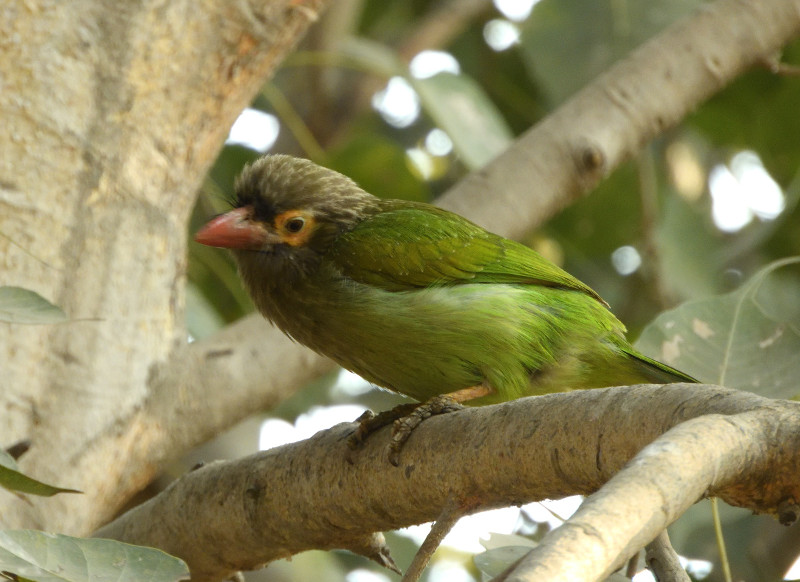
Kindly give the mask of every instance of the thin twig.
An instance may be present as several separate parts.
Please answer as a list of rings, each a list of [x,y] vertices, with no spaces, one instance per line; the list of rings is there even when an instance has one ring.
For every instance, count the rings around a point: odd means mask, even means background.
[[[666,530],[663,530],[651,543],[646,546],[645,562],[647,566],[653,574],[658,582],[690,582],[690,578],[682,566],[676,552],[672,547]]]
[[[789,76],[800,76],[800,66],[793,65],[781,62],[779,53],[772,56],[762,59],[761,63],[771,72],[778,75]]]
[[[324,164],[327,157],[325,152],[301,116],[282,92],[273,83],[267,83],[262,87],[261,94],[272,106],[278,116],[283,121],[307,156],[317,163]]]
[[[658,204],[658,179],[656,173],[655,161],[652,146],[644,149],[637,159],[637,170],[642,208],[641,219],[644,253],[648,263],[646,269],[654,289],[657,300],[662,310],[674,306],[675,302],[663,277],[662,259],[657,238],[658,219],[659,213]]]
[[[456,500],[454,496],[451,496],[440,514],[414,557],[411,564],[400,582],[415,582],[419,579],[434,553],[441,543],[443,539],[449,532],[455,524],[464,514],[464,508]]]
[[[635,555],[630,558],[627,565],[625,576],[630,579],[633,579],[634,575],[638,572],[639,568],[639,563],[640,551],[637,551]]]

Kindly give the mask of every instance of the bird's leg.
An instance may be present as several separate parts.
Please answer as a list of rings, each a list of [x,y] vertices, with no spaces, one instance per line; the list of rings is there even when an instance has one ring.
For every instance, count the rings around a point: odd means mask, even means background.
[[[358,449],[370,435],[380,429],[391,424],[393,427],[392,438],[388,447],[388,458],[393,465],[399,465],[399,453],[413,431],[426,419],[432,416],[449,413],[463,408],[462,403],[491,394],[493,390],[488,384],[480,384],[449,393],[436,396],[423,403],[409,403],[401,404],[389,410],[376,414],[369,410],[365,411],[355,422],[359,423],[358,428],[347,438],[347,445],[352,450]]]
[[[432,416],[449,413],[464,408],[462,403],[491,394],[493,390],[488,384],[484,383],[478,385],[462,389],[449,393],[436,396],[421,404],[417,405],[407,414],[397,418],[393,423],[392,439],[388,447],[388,454],[389,460],[394,466],[399,466],[399,452],[405,444],[413,431],[426,419]]]
[[[358,428],[348,437],[347,444],[349,448],[353,450],[361,446],[368,436],[379,429],[392,424],[397,420],[410,414],[420,404],[416,403],[404,403],[396,406],[389,410],[376,414],[370,410],[365,411],[355,422],[359,423]]]

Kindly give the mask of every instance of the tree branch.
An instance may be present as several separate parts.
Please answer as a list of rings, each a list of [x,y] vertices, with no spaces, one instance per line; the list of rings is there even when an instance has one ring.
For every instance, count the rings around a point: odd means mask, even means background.
[[[164,492],[97,532],[97,536],[159,547],[188,561],[195,580],[219,580],[235,569],[247,569],[309,549],[349,548],[362,553],[374,545],[373,533],[433,520],[452,499],[473,511],[597,491],[564,526],[554,531],[518,568],[534,567],[556,580],[599,579],[651,540],[693,503],[709,493],[757,512],[775,513],[786,498],[800,499],[800,405],[712,386],[679,384],[663,386],[635,386],[548,395],[462,411],[429,419],[418,428],[402,453],[400,468],[385,461],[388,430],[375,434],[349,465],[346,440],[354,425],[340,424],[303,442],[291,444],[236,461],[212,464],[184,476]],[[557,560],[568,552],[570,560]]]
[[[256,313],[240,320],[208,338],[195,342],[175,351],[169,361],[154,368],[148,381],[152,396],[142,412],[141,422],[172,427],[159,446],[158,458],[165,460],[177,450],[182,451],[205,441],[229,427],[233,420],[245,418],[257,410],[270,409],[315,379],[337,368],[332,361],[296,344]],[[145,451],[149,457],[155,451]]]
[[[667,531],[663,530],[646,548],[645,562],[648,568],[653,572],[655,577],[658,582],[691,582],[690,578],[681,564],[677,554],[671,545]]]
[[[521,137],[514,145],[481,170],[472,173],[441,197],[440,205],[476,221],[488,229],[506,236],[519,237],[545,221],[595,185],[621,163],[632,156],[657,135],[676,124],[701,103],[720,90],[747,69],[773,57],[781,48],[800,33],[800,0],[717,0],[700,8],[643,45],[603,74],[548,117]]]
[[[429,561],[444,539],[460,519],[467,513],[464,508],[451,497],[433,524],[430,531],[421,545],[400,582],[417,582],[421,577]]]
[[[764,479],[767,465],[761,464],[772,457],[769,447],[779,446],[768,433],[776,427],[767,421],[764,411],[752,411],[724,418],[708,416],[690,420],[676,427],[644,449],[599,491],[587,499],[578,511],[560,528],[556,530],[518,564],[507,582],[521,582],[529,580],[601,580],[617,569],[634,553],[649,542],[696,501],[720,490],[727,501],[759,511],[777,512],[777,504],[800,490],[797,485],[782,490],[776,505],[769,507],[763,505],[756,481]],[[620,512],[624,507],[624,518],[608,526],[608,518]],[[750,461],[756,459],[756,475],[746,470]],[[566,552],[573,557],[565,565],[563,558]],[[798,469],[788,469],[796,480]],[[746,488],[747,501],[741,496]],[[747,485],[736,482],[743,478]]]

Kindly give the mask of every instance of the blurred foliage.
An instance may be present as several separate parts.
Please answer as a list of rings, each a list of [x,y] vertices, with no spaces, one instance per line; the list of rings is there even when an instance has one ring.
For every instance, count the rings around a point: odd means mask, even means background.
[[[477,167],[629,51],[702,3],[697,0],[660,0],[651,2],[572,0],[541,0],[524,21],[511,23],[520,34],[518,42],[506,50],[494,51],[483,38],[487,22],[505,18],[489,1],[367,0],[333,4],[329,11],[348,10],[349,17],[328,28],[325,18],[252,105],[280,118],[282,130],[272,151],[303,155],[349,175],[377,196],[430,200]],[[635,334],[667,308],[699,342],[682,344],[682,354],[696,348],[707,369],[685,368],[713,381],[720,378],[710,373],[718,358],[747,353],[748,342],[764,341],[782,325],[788,330],[775,345],[776,363],[786,359],[784,373],[796,372],[791,353],[797,340],[795,325],[774,316],[795,313],[798,285],[796,266],[776,270],[760,287],[754,286],[766,264],[799,254],[800,142],[800,79],[761,69],[749,71],[647,147],[637,159],[625,164],[593,191],[530,236],[528,242],[598,290]],[[735,233],[722,232],[714,223],[708,181],[710,170],[745,149],[755,152],[786,195],[786,209],[774,220],[756,218]],[[198,339],[253,310],[237,278],[234,265],[225,253],[190,243],[188,322],[191,334]],[[800,550],[796,528],[785,529],[764,518],[743,518],[738,514],[724,523],[736,578],[778,580]],[[260,154],[239,146],[226,146],[208,177],[191,221],[192,233],[212,215],[224,210],[240,167]],[[343,580],[353,568],[373,570],[372,565],[349,554],[315,552],[273,565],[251,579],[306,580],[325,570],[327,580]],[[408,126],[391,126],[373,106],[373,99],[391,77],[402,77],[417,90],[421,112]],[[691,557],[714,561],[716,555],[706,507],[696,507],[672,528],[677,549]],[[314,405],[358,401],[377,408],[387,408],[391,395],[373,390],[365,399],[330,391],[331,379],[296,395],[277,414],[290,420]],[[410,47],[448,51],[458,62],[461,71],[418,80],[409,74]],[[692,326],[699,309],[710,326],[729,326],[736,306],[746,307],[735,350],[703,341]],[[741,382],[738,372],[725,378],[745,388],[783,397],[794,395],[787,383],[768,376],[753,382],[762,363],[741,360],[751,380]],[[643,264],[625,277],[612,267],[611,254],[624,245],[637,249]],[[426,137],[435,126],[446,130],[454,144],[451,154],[435,155],[427,150]],[[656,322],[641,346],[655,356],[662,354],[664,329]],[[389,540],[401,567],[409,563],[415,547],[404,537]],[[785,49],[783,62],[800,65],[800,41]],[[477,580],[478,572],[462,557]],[[718,567],[708,579],[719,580]],[[443,5],[450,12],[441,20]]]
[[[0,578],[7,580],[41,582],[95,582],[101,580],[124,582],[146,580],[152,582],[176,582],[188,579],[188,568],[184,562],[157,549],[132,545],[108,539],[80,538],[31,530],[2,530],[0,536]]]
[[[798,399],[800,394],[797,378],[800,372],[800,294],[800,256],[770,264],[733,292],[687,302],[661,314],[647,327],[636,345],[644,352],[658,355],[659,359],[689,373],[702,381],[753,392],[773,398]]]

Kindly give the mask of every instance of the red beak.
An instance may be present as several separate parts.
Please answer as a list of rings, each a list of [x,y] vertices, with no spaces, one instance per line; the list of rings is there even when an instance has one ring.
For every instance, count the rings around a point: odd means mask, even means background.
[[[277,234],[268,230],[262,223],[252,219],[252,207],[247,206],[235,209],[210,221],[196,233],[194,238],[196,242],[210,246],[236,249],[259,250],[267,245],[282,242]]]

